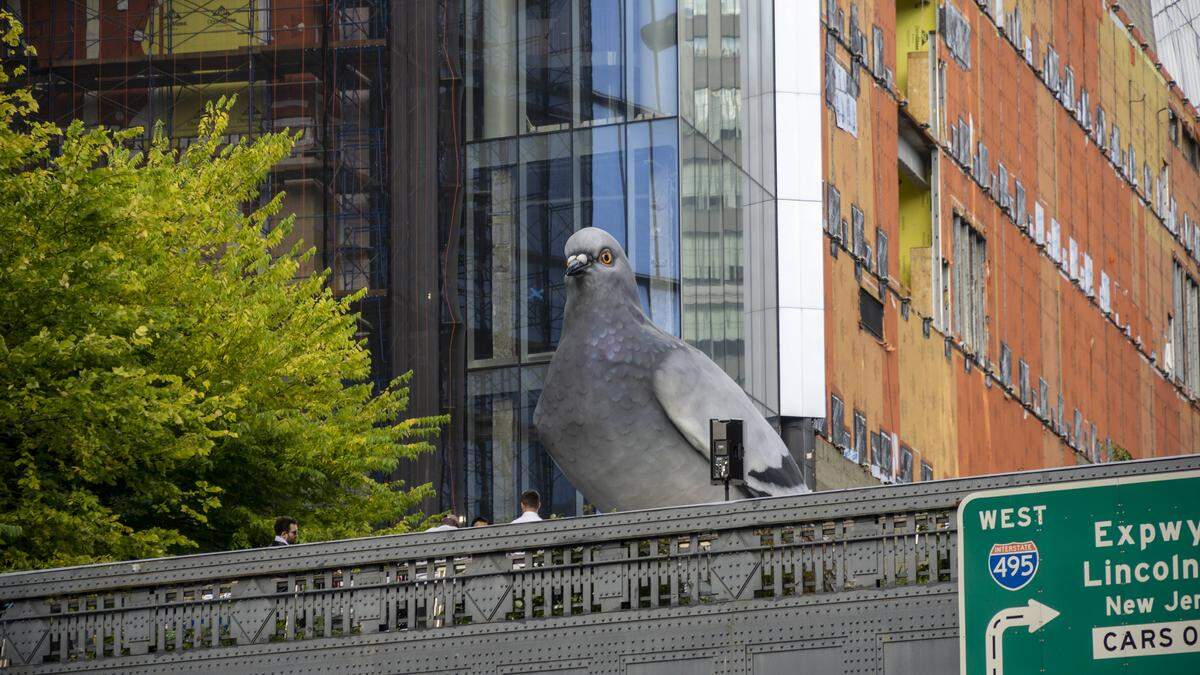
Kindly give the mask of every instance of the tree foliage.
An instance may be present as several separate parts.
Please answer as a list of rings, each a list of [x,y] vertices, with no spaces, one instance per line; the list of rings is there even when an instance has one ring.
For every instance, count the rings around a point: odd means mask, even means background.
[[[177,152],[158,128],[143,152],[132,150],[141,130],[86,129],[77,122],[64,129],[35,120],[36,105],[28,90],[0,89],[0,452],[0,569],[20,569],[263,545],[271,539],[270,520],[281,513],[299,518],[304,541],[406,531],[422,523],[415,507],[431,490],[376,482],[369,474],[390,474],[400,462],[428,448],[443,418],[401,419],[407,401],[404,377],[376,396],[371,390],[369,354],[356,336],[355,297],[334,297],[321,275],[298,278],[301,262],[314,253],[298,246],[283,250],[293,218],[273,224],[282,195],[264,202],[260,190],[272,165],[288,155],[295,138],[279,133],[233,143],[224,136],[231,102],[210,103],[194,143]],[[8,16],[0,16],[3,45],[11,51],[19,45],[20,27]],[[0,74],[0,87],[6,87],[15,70]]]

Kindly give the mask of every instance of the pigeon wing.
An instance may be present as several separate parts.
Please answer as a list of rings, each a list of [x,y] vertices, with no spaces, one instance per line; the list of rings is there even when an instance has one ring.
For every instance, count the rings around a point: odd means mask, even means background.
[[[681,435],[708,461],[709,457],[709,425],[711,419],[743,419],[746,487],[753,493],[764,495],[800,494],[807,492],[800,470],[779,436],[759,412],[739,385],[703,353],[688,344],[669,353],[655,371],[653,381],[656,398]]]

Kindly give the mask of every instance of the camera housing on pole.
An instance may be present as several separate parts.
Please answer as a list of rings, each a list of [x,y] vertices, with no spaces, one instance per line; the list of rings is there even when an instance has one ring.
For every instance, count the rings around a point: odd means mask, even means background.
[[[719,420],[710,418],[710,482],[715,485],[724,484],[726,501],[729,497],[729,485],[744,485],[744,467],[743,422],[739,419]]]

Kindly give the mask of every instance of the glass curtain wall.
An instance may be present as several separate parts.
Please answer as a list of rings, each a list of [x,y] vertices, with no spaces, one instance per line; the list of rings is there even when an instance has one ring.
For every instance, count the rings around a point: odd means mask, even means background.
[[[546,512],[562,516],[581,514],[586,500],[565,479],[536,439],[532,418],[550,357],[561,335],[564,306],[564,243],[575,230],[590,226],[604,228],[622,243],[632,261],[644,310],[663,329],[680,335],[680,128],[676,117],[679,93],[676,5],[673,0],[464,0],[464,207],[459,280],[467,331],[465,442],[467,516],[483,515],[498,523],[515,517],[520,491],[533,488],[542,492]]]
[[[767,0],[683,0],[680,9],[680,72],[682,288],[683,338],[709,355],[757,401],[768,418],[778,415],[778,366],[774,149],[773,3]]]

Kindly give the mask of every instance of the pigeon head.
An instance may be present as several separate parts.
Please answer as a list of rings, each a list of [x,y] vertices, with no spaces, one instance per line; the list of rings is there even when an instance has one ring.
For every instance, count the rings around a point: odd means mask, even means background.
[[[566,258],[566,286],[600,286],[615,285],[621,281],[634,281],[634,271],[629,266],[629,259],[616,239],[598,227],[585,227],[567,239],[564,251]]]
[[[569,296],[585,290],[609,294],[623,293],[636,299],[636,290],[633,272],[623,248],[613,236],[600,228],[591,227],[578,230],[567,240],[564,252],[567,259],[566,281]]]

